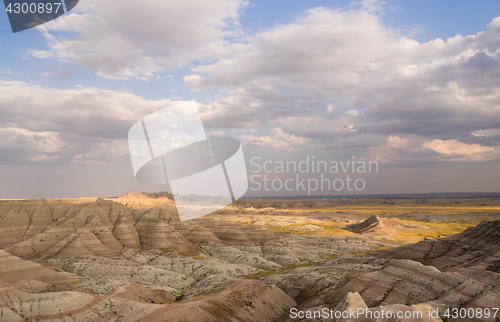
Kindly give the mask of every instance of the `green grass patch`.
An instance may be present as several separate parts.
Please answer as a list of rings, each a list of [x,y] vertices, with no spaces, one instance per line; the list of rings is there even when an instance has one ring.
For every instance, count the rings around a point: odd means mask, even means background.
[[[243,278],[247,279],[258,279],[269,276],[274,275],[284,274],[293,269],[301,267],[310,267],[315,266],[319,263],[307,263],[307,264],[284,266],[280,268],[267,270],[264,270],[260,272],[254,274],[248,275]]]

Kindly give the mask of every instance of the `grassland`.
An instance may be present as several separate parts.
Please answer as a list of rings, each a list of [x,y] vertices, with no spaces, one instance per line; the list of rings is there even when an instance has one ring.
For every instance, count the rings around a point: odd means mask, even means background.
[[[361,235],[395,245],[401,245],[407,243],[414,243],[424,239],[435,239],[458,233],[485,220],[494,220],[500,218],[500,199],[463,199],[459,200],[441,199],[422,200],[406,199],[366,199],[334,200],[323,201],[323,206],[314,205],[315,201],[303,200],[304,207],[296,208],[278,208],[275,215],[300,217],[317,220],[306,224],[317,227],[314,229],[300,229],[304,223],[277,226],[272,224],[263,226],[271,233],[281,233],[298,235],[335,236],[348,236]],[[354,222],[360,223],[374,214],[382,218],[396,219],[385,223],[387,227],[377,234],[376,229],[360,235],[345,228]]]

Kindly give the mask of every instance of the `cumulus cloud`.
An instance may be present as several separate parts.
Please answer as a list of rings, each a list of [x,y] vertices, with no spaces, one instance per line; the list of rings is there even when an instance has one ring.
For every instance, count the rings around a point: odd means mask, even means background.
[[[491,159],[497,153],[494,148],[482,146],[478,144],[467,144],[459,142],[456,140],[449,140],[445,141],[441,140],[432,140],[434,141],[427,142],[422,145],[423,148],[430,149],[442,154],[455,156],[453,157],[464,160],[472,160],[479,161],[477,160]]]
[[[271,129],[272,136],[262,136],[258,137],[251,135],[245,135],[241,136],[241,138],[245,144],[261,146],[266,146],[282,150],[291,151],[295,151],[300,148],[309,143],[308,139],[297,137],[291,134],[284,133],[282,129],[278,128]]]
[[[63,163],[93,161],[110,161],[128,157],[127,134],[130,127],[141,118],[176,103],[169,100],[149,101],[129,93],[80,87],[72,90],[61,90],[34,85],[23,82],[0,81],[0,99],[2,106],[0,113],[0,146],[3,150],[0,161],[6,163],[33,162],[56,162]]]
[[[35,132],[14,126],[8,126],[0,129],[0,147],[3,152],[4,158],[21,158],[17,161],[27,161],[36,162],[55,161],[60,158],[60,154],[64,153],[67,146],[60,138],[58,133],[49,131]]]
[[[236,0],[219,0],[211,2],[170,3],[120,1],[119,10],[113,11],[116,6],[115,0],[103,3],[90,0],[80,6],[80,11],[40,27],[50,46],[49,50],[33,50],[32,55],[62,60],[72,60],[90,68],[102,77],[113,79],[129,78],[150,79],[157,73],[193,62],[190,74],[184,77],[184,84],[193,90],[213,88],[220,90],[207,104],[200,104],[204,125],[218,129],[257,129],[256,134],[241,136],[248,145],[273,147],[285,150],[293,149],[291,142],[321,149],[341,149],[362,148],[394,163],[413,160],[446,161],[485,161],[499,156],[490,150],[500,146],[500,122],[500,21],[500,17],[492,20],[484,31],[421,43],[395,29],[386,28],[381,20],[384,5],[381,1],[369,0],[357,2],[345,9],[311,8],[291,23],[260,30],[254,35],[243,34],[238,23],[238,16],[247,3]],[[128,122],[103,118],[113,126],[105,131],[83,127],[83,131],[103,136],[119,133],[112,129]],[[72,38],[64,38],[53,31],[69,31],[78,34]],[[271,134],[265,133],[266,129],[273,129]]]
[[[306,92],[327,90],[333,93],[340,93],[339,84],[343,87],[357,83],[362,80],[361,71],[376,71],[384,67],[378,64],[377,58],[382,58],[385,52],[385,47],[390,44],[391,33],[381,26],[377,17],[367,10],[356,10],[349,12],[316,8],[308,11],[304,17],[291,24],[278,26],[269,30],[256,34],[249,46],[241,46],[239,50],[235,50],[233,56],[221,59],[216,64],[195,67],[193,71],[199,73],[185,77],[186,86],[235,86],[242,85],[257,77],[267,85],[285,89],[301,90]],[[203,79],[199,74],[208,74]]]
[[[445,142],[448,147],[463,144],[463,148],[479,157],[453,158],[455,161],[491,159],[480,157],[492,147],[500,146],[500,138],[495,136],[483,137],[481,133],[493,133],[499,129],[500,109],[500,73],[500,17],[494,19],[486,26],[486,30],[473,35],[460,35],[444,40],[439,38],[422,44],[382,25],[379,2],[372,1],[359,8],[341,9],[313,8],[292,23],[261,31],[239,47],[232,43],[232,52],[213,63],[192,67],[193,73],[183,78],[186,86],[196,89],[211,87],[222,89],[222,96],[208,104],[205,115],[220,127],[243,126],[280,126],[284,133],[310,140],[315,147],[351,148],[363,146],[375,149],[396,151],[394,146],[388,145],[387,138],[406,140],[415,146],[407,151],[405,158],[392,154],[395,159],[408,160],[410,154],[435,161],[451,161],[448,154],[422,147],[425,142]],[[259,143],[272,142],[269,135]]]
[[[195,59],[202,60],[211,58],[224,52],[227,39],[235,36],[241,33],[237,19],[241,10],[246,4],[244,0],[186,1],[179,0],[171,1],[153,1],[111,0],[107,1],[89,0],[80,3],[70,14],[38,27],[43,33],[49,46],[49,50],[31,49],[30,54],[39,58],[51,58],[65,61],[72,60],[89,68],[100,76],[109,79],[126,79],[135,78],[149,80],[154,74],[185,65]],[[69,37],[59,32],[69,32],[77,35]]]

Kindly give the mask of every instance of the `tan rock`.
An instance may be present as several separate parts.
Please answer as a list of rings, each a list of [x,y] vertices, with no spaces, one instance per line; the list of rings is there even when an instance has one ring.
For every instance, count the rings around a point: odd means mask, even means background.
[[[126,218],[127,217],[122,216],[115,225],[112,233],[119,243],[125,247],[136,248],[140,247],[140,242],[139,235],[134,226],[134,221]]]
[[[53,271],[38,264],[20,259],[4,251],[0,251],[0,280],[11,283],[26,279],[32,279],[47,283],[57,283],[68,282],[74,279]]]
[[[27,321],[24,319],[16,313],[11,310],[11,309],[4,307],[0,307],[0,321],[7,322],[22,322]]]
[[[117,297],[129,300],[150,303],[160,304],[168,300],[175,300],[176,296],[173,295],[167,292],[163,292],[161,293],[157,291],[156,292],[148,289],[140,284],[136,283],[131,283],[114,289],[107,294],[112,297]]]

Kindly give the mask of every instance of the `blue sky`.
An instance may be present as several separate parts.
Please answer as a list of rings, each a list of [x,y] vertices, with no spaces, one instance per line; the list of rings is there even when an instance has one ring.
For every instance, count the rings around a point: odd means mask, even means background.
[[[0,198],[63,197],[118,195],[131,190],[158,191],[165,187],[137,183],[132,173],[126,139],[128,128],[142,117],[181,100],[197,99],[207,132],[238,138],[242,142],[247,159],[257,156],[265,160],[301,160],[308,154],[326,160],[349,160],[351,156],[381,162],[381,172],[375,176],[368,176],[366,193],[496,191],[500,189],[497,167],[500,159],[500,96],[498,88],[500,45],[500,2],[496,1],[271,1],[244,1],[240,0],[143,2],[142,6],[132,1],[81,0],[72,13],[34,29],[11,34],[6,13],[0,15],[0,178],[4,183],[0,190]]]
[[[200,95],[185,89],[182,79],[189,71],[189,65],[171,70],[165,74],[174,76],[165,81],[144,82],[131,79],[121,81],[109,82],[97,76],[84,67],[69,63],[50,62],[31,59],[24,54],[30,48],[44,49],[48,46],[40,32],[32,29],[16,34],[11,33],[7,15],[0,14],[1,56],[3,71],[10,70],[17,77],[4,75],[4,79],[38,81],[45,85],[65,89],[72,88],[76,83],[85,86],[95,86],[112,90],[126,90],[150,99],[170,98],[168,90],[175,90],[174,97],[179,96],[185,99],[193,98],[204,102],[213,91],[208,91]],[[388,9],[381,14],[381,22],[387,27],[401,30],[404,35],[416,28],[417,32],[411,38],[424,43],[437,38],[447,39],[458,34],[469,35],[485,30],[486,24],[500,14],[500,2],[491,0],[477,2],[461,0],[425,1],[386,1],[385,5]],[[251,1],[242,11],[238,20],[244,30],[250,34],[263,30],[272,28],[280,24],[289,24],[312,8],[321,7],[334,9],[350,7],[353,2],[348,0],[336,1]],[[59,73],[67,71],[75,72],[70,81],[66,78],[39,76],[43,73]]]

